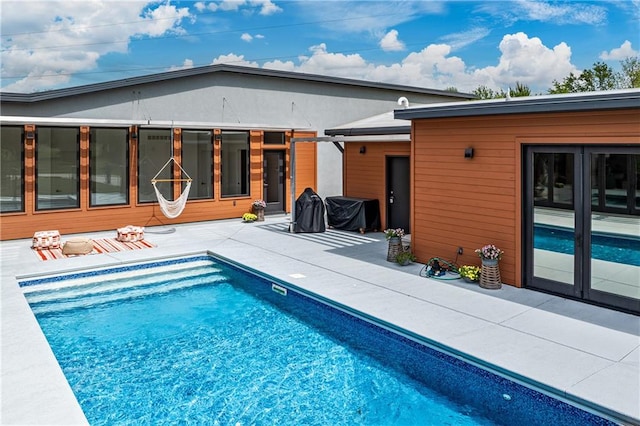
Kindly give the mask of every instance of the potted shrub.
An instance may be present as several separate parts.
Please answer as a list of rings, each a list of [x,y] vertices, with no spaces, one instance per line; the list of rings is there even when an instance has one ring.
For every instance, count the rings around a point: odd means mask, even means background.
[[[481,257],[482,266],[479,285],[483,288],[492,289],[501,289],[501,280],[499,266],[499,261],[504,253],[505,252],[492,244],[490,244],[474,251]]]
[[[471,265],[462,265],[458,271],[460,276],[464,281],[469,282],[478,282],[480,278],[481,272],[481,268],[477,266]]]
[[[256,221],[258,217],[255,214],[251,213],[244,213],[242,217],[243,222],[251,223],[252,222]]]
[[[402,238],[405,234],[404,229],[400,228],[390,228],[383,231],[385,235],[386,240],[388,240],[388,244],[387,261],[392,262],[397,262],[396,257],[399,253],[403,251]]]
[[[397,263],[403,266],[407,265],[412,262],[416,260],[416,259],[412,252],[408,250],[406,251],[402,251],[396,255],[395,259]]]

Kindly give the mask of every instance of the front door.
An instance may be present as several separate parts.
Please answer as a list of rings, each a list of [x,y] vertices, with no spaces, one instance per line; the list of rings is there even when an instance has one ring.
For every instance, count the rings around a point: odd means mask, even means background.
[[[640,309],[640,210],[640,152],[639,148],[602,146],[530,146],[525,148],[523,201],[524,215],[524,280],[525,286],[638,313]]]
[[[408,156],[386,156],[386,190],[387,194],[386,201],[386,214],[387,228],[403,228],[407,234],[410,233],[410,165]]]
[[[263,198],[266,202],[265,213],[284,213],[285,209],[284,199],[285,187],[285,172],[284,167],[285,151],[281,150],[265,150],[263,153]]]

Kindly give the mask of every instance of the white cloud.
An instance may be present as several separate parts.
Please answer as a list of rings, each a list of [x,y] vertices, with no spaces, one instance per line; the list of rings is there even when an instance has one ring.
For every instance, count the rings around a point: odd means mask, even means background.
[[[490,14],[502,18],[502,23],[506,26],[518,21],[534,21],[547,22],[555,24],[577,24],[600,25],[606,23],[607,17],[607,11],[605,7],[600,5],[574,1],[553,3],[536,0],[520,0],[508,2],[483,2],[477,9]]]
[[[282,9],[278,6],[274,4],[271,0],[250,0],[250,4],[260,7],[260,14],[266,16],[271,15],[275,13],[282,12]]]
[[[218,64],[224,64],[242,66],[255,67],[259,67],[258,63],[254,61],[249,61],[245,60],[244,55],[238,55],[231,53],[227,55],[221,55],[214,59],[212,62],[213,65]]]
[[[404,43],[398,39],[398,31],[394,29],[386,34],[379,42],[380,47],[385,51],[400,51],[405,49]]]
[[[174,71],[184,69],[194,68],[194,64],[193,60],[189,59],[186,59],[182,62],[184,63],[180,66],[172,66],[167,70],[170,71]]]
[[[250,34],[246,33],[243,33],[240,38],[242,38],[240,39],[247,42],[251,42],[253,38]]]
[[[640,54],[638,51],[633,49],[630,41],[625,40],[620,47],[612,49],[608,52],[604,51],[600,54],[600,59],[605,60],[623,60],[629,57],[634,57]]]
[[[0,20],[3,33],[0,60],[2,64],[2,79],[11,83],[2,88],[7,91],[29,92],[58,86],[68,82],[72,74],[85,72],[95,69],[100,58],[106,54],[127,53],[131,39],[135,37],[155,37],[168,34],[183,34],[182,20],[190,16],[187,8],[177,8],[173,5],[144,1],[111,2],[87,1],[47,0],[27,2],[17,1],[3,1]],[[27,4],[29,13],[24,12]]]
[[[346,33],[359,33],[359,32],[376,34],[386,32],[390,28],[406,22],[410,22],[420,16],[444,13],[445,5],[442,1],[347,1],[343,0],[335,1],[323,1],[302,1],[296,4],[310,20],[319,22],[321,26],[333,32]],[[335,20],[340,20],[339,24]]]
[[[264,39],[265,37],[264,35],[260,34],[256,34],[254,38],[259,39]]]
[[[237,12],[246,6],[259,9],[259,15],[268,16],[282,11],[282,9],[270,0],[223,0],[218,3],[212,2],[207,5],[206,8],[212,11]],[[203,2],[199,2],[194,5],[198,11],[202,11],[204,8]]]
[[[263,64],[265,68],[329,75],[441,89],[455,86],[458,90],[470,92],[482,84],[495,90],[504,89],[518,82],[526,85],[535,93],[545,92],[552,84],[553,80],[560,80],[572,72],[577,72],[576,68],[571,62],[571,48],[563,42],[552,48],[546,47],[539,38],[522,33],[504,35],[499,47],[501,54],[497,64],[481,68],[476,68],[465,63],[463,59],[452,54],[452,46],[447,44],[431,44],[417,52],[411,52],[399,63],[388,65],[376,65],[368,62],[358,54],[348,55],[328,52],[325,43],[310,47],[311,55],[298,57],[298,62],[290,61],[274,61]]]
[[[483,27],[477,27],[463,32],[450,34],[445,36],[441,37],[441,40],[450,45],[453,51],[458,50],[466,46],[474,43],[484,38],[489,35],[491,31],[487,28]]]

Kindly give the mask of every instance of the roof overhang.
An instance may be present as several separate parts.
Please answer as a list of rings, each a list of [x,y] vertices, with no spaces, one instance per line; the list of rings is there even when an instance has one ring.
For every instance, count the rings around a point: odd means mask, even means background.
[[[198,129],[255,130],[279,131],[304,130],[312,130],[307,126],[277,125],[271,124],[249,123],[207,122],[178,121],[162,120],[131,120],[109,119],[81,118],[59,117],[36,117],[14,116],[0,116],[0,124],[5,125],[17,125],[32,124],[44,126],[81,126],[104,127],[125,127],[134,126],[152,128],[175,128]]]
[[[409,132],[406,134],[372,135],[346,136],[336,136],[314,137],[307,137],[291,138],[291,142],[332,142],[336,143],[343,142],[347,143],[350,142],[357,142],[361,143],[368,142],[409,142],[411,141]]]
[[[394,118],[407,120],[418,119],[463,117],[515,114],[563,112],[572,112],[640,108],[640,89],[620,90],[553,95],[549,95],[496,99],[481,101],[473,101],[441,103],[403,109],[394,111]]]

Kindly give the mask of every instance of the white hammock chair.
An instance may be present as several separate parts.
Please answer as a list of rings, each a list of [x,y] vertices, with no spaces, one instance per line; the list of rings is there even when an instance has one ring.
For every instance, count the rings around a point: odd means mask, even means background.
[[[170,219],[173,219],[179,216],[185,208],[192,181],[190,177],[182,167],[175,161],[174,157],[171,157],[154,177],[151,181],[154,188],[160,209],[165,216]],[[176,200],[170,201],[164,198],[156,185],[157,182],[177,182],[175,181],[187,182],[184,189],[181,194]],[[168,165],[172,161],[179,167],[181,171],[187,178],[173,179],[157,179],[158,176]]]

